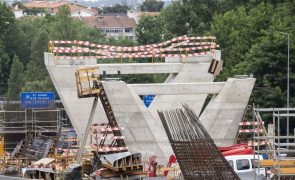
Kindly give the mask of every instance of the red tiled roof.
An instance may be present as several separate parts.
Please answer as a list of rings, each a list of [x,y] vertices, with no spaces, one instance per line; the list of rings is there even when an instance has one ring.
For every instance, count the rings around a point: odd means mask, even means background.
[[[42,8],[46,9],[45,8],[49,9],[50,8],[54,8],[52,9],[58,8],[64,5],[69,3],[70,2],[58,1],[33,1],[29,2],[22,4],[27,8]]]
[[[30,9],[35,8],[49,9],[53,9],[53,13],[54,11],[56,13],[58,10],[58,8],[64,5],[68,5],[71,13],[72,13],[83,10],[93,14],[97,14],[97,11],[94,9],[90,9],[83,5],[77,3],[62,1],[33,1],[25,3],[24,4],[25,7]]]
[[[139,14],[140,18],[142,16],[156,16],[160,15],[160,12],[140,12]]]
[[[84,8],[78,8],[74,9],[75,8],[69,10],[72,12],[70,13],[74,13],[80,11],[85,11],[89,13],[95,15],[99,13],[97,11],[93,9],[90,9],[86,8],[88,9]]]
[[[93,27],[102,28],[119,27],[135,27],[136,25],[135,20],[126,16],[94,16],[90,17],[81,17],[80,19],[86,23],[88,25]]]

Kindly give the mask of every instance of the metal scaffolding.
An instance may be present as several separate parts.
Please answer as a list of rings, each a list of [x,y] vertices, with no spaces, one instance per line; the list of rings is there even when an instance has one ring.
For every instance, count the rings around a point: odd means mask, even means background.
[[[262,113],[271,117],[272,115],[272,121],[267,125],[269,126],[267,135],[261,137],[259,133],[254,135],[254,141],[258,142],[264,139],[267,143],[267,149],[262,150],[259,144],[255,152],[257,155],[264,154],[268,154],[269,158],[268,160],[257,160],[258,172],[261,167],[265,167],[272,168],[275,175],[274,179],[290,179],[294,178],[295,174],[295,160],[294,162],[295,156],[294,157],[295,149],[295,141],[294,143],[295,135],[289,135],[287,131],[285,135],[281,133],[283,121],[285,121],[289,118],[291,119],[295,117],[295,108],[255,108],[254,106],[253,110],[254,120],[257,122],[262,121]],[[290,132],[290,129],[285,130]]]
[[[16,145],[20,140],[25,139],[28,133],[33,133],[35,137],[39,134],[47,133],[48,134],[53,133],[51,134],[57,133],[60,127],[67,127],[69,121],[66,114],[64,109],[36,109],[12,111],[8,111],[4,110],[0,111],[0,135],[3,135],[5,138],[5,147],[4,145],[5,150],[10,151],[14,149]]]
[[[206,179],[240,179],[234,171],[230,166],[224,157],[219,151],[213,140],[203,126],[199,120],[197,116],[188,106],[184,105],[184,110],[180,109],[163,111],[158,111],[160,118],[167,133],[168,137],[173,149],[182,172],[185,180]]]

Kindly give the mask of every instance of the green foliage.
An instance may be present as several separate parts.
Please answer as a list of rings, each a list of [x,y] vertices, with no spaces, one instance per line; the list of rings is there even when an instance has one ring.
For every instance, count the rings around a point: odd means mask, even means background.
[[[2,40],[3,36],[4,38],[7,32],[8,32],[9,28],[13,23],[14,25],[15,20],[14,15],[11,9],[4,3],[1,3],[0,1],[0,40]]]
[[[140,20],[136,30],[137,41],[141,44],[149,44],[161,42],[163,39],[163,30],[164,32],[162,25],[160,18],[160,17],[143,16]]]
[[[23,75],[24,67],[22,63],[20,62],[18,57],[16,56],[14,56],[13,63],[11,67],[10,75],[8,81],[8,91],[7,95],[9,99],[16,100],[18,99],[20,93],[24,83],[23,79]]]
[[[45,10],[41,8],[34,8],[30,9],[24,9],[26,10],[22,11],[28,15],[36,15],[40,13],[45,13]]]
[[[213,19],[211,29],[211,33],[217,37],[218,42],[221,46],[222,54],[225,64],[222,75],[218,78],[224,80],[228,77],[238,74],[254,74],[256,81],[253,93],[251,97],[251,101],[263,107],[286,107],[287,65],[287,37],[274,31],[279,31],[286,32],[291,34],[291,40],[294,36],[295,21],[294,14],[294,9],[289,8],[295,6],[291,3],[284,3],[278,4],[262,3],[248,10],[246,7],[242,6],[235,10],[228,11],[223,15],[216,15]],[[293,93],[295,89],[294,83],[294,73],[291,71],[290,81],[291,105],[294,105],[295,99]],[[294,67],[294,61],[291,56],[290,67]],[[294,51],[294,46],[291,46],[291,52]]]
[[[49,76],[47,76],[41,80],[37,80],[33,81],[25,82],[25,86],[22,89],[23,92],[37,92],[35,91],[42,92],[46,92],[51,91],[55,92],[55,89]]]
[[[13,59],[16,54],[25,65],[28,62],[30,54],[30,48],[29,43],[30,43],[26,33],[20,28],[19,23],[20,22],[16,22],[16,23],[11,25],[7,34],[4,38],[5,46],[6,46],[6,50],[11,60],[12,59]]]
[[[104,13],[127,13],[127,12],[130,8],[126,5],[115,4],[117,5],[110,7],[105,7],[103,10],[99,9],[98,10],[99,12]]]
[[[0,95],[4,95],[6,93],[7,89],[7,81],[9,77],[10,69],[10,59],[5,50],[5,48],[2,42],[0,40]]]
[[[30,60],[27,66],[25,73],[25,80],[28,81],[43,80],[46,76],[47,78],[48,74],[44,64],[44,56],[43,54],[46,50],[47,52],[47,45],[49,40],[48,35],[46,31],[40,31],[35,37],[33,40],[31,48],[31,51]],[[37,77],[36,75],[37,73]]]
[[[71,40],[78,34],[76,30],[73,25],[74,25],[73,19],[69,16],[71,15],[70,11],[69,6],[63,5],[65,6],[60,7],[58,12],[53,19],[55,20],[51,23],[50,28],[51,36],[56,39],[65,40]]]
[[[157,36],[153,36],[152,32],[156,35],[159,32],[161,32],[162,38],[166,39],[166,40],[177,36],[186,35],[201,35],[210,30],[210,24],[215,13],[224,11],[225,10],[218,7],[226,3],[215,0],[184,0],[182,1],[175,1],[169,6],[161,11],[161,13],[159,17],[152,19],[140,21],[138,27],[144,27],[144,29],[140,28],[137,31],[138,37],[140,40],[144,39],[148,39],[152,42],[156,42],[160,40]],[[150,26],[148,23],[151,23],[148,21],[152,21]]]
[[[155,12],[159,12],[163,7],[164,6],[164,2],[163,1],[153,0],[145,0],[140,7],[141,11]]]
[[[14,9],[17,5],[19,9],[25,9],[26,8],[21,2],[17,1],[16,1],[12,3],[12,6]]]

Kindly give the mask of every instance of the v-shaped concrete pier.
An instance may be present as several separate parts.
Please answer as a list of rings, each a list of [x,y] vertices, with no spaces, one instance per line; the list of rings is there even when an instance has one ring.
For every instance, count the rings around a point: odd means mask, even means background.
[[[246,107],[256,79],[251,78],[239,79],[231,78],[226,82],[213,82],[214,78],[208,71],[213,56],[208,55],[186,59],[184,63],[180,60],[176,59],[166,59],[166,63],[142,64],[96,64],[96,60],[89,60],[86,66],[98,66],[100,75],[104,70],[108,74],[116,74],[119,69],[122,74],[168,73],[170,74],[165,83],[155,84],[127,84],[121,81],[112,81],[102,82],[119,126],[125,127],[123,134],[126,136],[125,141],[130,151],[142,153],[145,158],[151,155],[156,155],[161,163],[167,163],[168,158],[173,152],[163,127],[157,113],[158,108],[162,110],[176,108],[181,108],[183,103],[187,104],[193,108],[196,114],[200,114],[200,118],[209,133],[217,145],[230,145],[234,143],[235,137],[238,130],[238,125],[241,120]],[[78,134],[79,138],[82,138],[90,112],[93,100],[92,98],[82,99],[78,99],[74,72],[80,65],[71,65],[65,61],[57,65],[53,54],[45,53],[45,63],[48,71],[72,123]],[[95,112],[94,122],[107,122],[106,116],[100,104]],[[156,96],[149,108],[145,107],[138,95],[147,95],[154,94]],[[208,94],[213,94],[213,97],[201,114],[206,98]]]

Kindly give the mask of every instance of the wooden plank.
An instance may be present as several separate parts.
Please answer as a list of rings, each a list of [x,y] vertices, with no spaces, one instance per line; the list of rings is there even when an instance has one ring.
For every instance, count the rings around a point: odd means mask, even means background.
[[[43,164],[41,165],[46,165],[54,161],[56,159],[52,158],[43,158],[33,163],[33,165],[38,165]]]
[[[80,68],[76,70],[79,71],[81,73],[87,73],[85,72],[91,73],[92,72],[93,73],[97,72],[98,74],[98,68],[96,67],[97,68],[94,67],[90,68],[92,67],[88,68]]]
[[[274,161],[273,159],[268,159],[270,160],[259,160],[259,162],[260,166],[264,167],[268,167],[277,166],[280,164],[280,166],[288,167],[289,166],[295,166],[295,160],[281,160],[279,163],[278,160]]]
[[[221,70],[222,70],[223,63],[224,62],[220,60],[217,65],[217,66],[214,71],[214,76],[218,76],[219,75]]]
[[[98,75],[93,75],[95,76],[80,76],[79,79],[80,82],[86,82],[98,80],[99,75],[98,77]]]
[[[83,94],[81,95],[95,94],[96,94],[100,93],[100,89],[95,89],[83,88],[81,93]]]
[[[276,170],[277,174],[280,170],[280,174],[283,175],[290,175],[294,174],[295,176],[295,168],[279,168],[281,169],[276,168]]]

